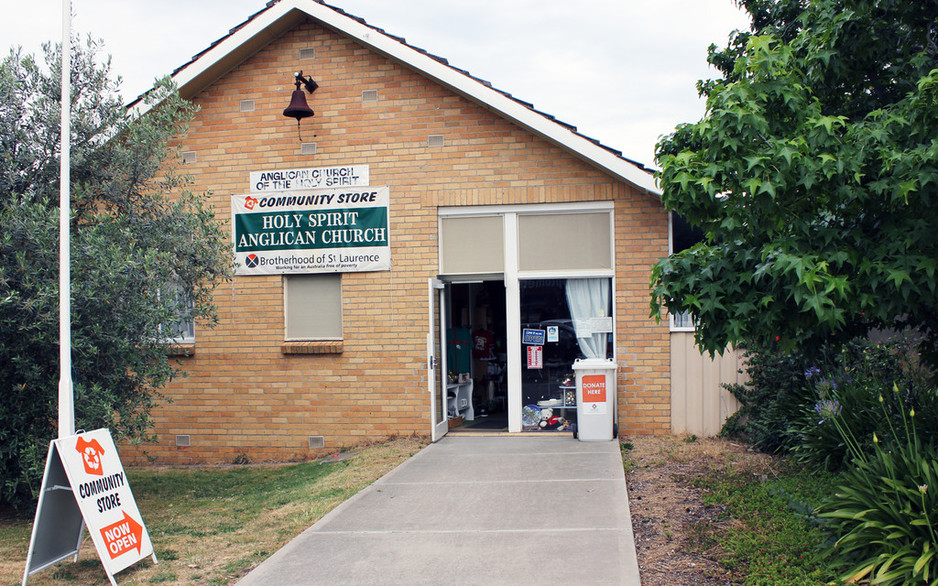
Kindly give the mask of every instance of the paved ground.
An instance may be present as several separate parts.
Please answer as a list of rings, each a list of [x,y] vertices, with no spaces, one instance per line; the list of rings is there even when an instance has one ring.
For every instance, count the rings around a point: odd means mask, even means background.
[[[449,436],[430,446],[340,506],[268,559],[238,583],[244,586],[282,584],[640,584],[625,483],[618,442],[580,442],[565,434],[556,436]]]

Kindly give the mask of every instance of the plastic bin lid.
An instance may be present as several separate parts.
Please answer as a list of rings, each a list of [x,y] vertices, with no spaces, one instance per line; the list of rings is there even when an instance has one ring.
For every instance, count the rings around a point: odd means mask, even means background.
[[[613,359],[597,358],[588,358],[584,359],[578,359],[574,361],[573,368],[574,370],[591,369],[617,369],[617,364]]]

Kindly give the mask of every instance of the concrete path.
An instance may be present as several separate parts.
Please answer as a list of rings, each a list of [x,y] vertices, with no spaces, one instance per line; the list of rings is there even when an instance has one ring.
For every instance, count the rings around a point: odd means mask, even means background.
[[[514,584],[640,584],[625,483],[618,442],[581,442],[566,436],[449,436],[425,449],[332,511],[238,582],[244,586],[286,584]]]

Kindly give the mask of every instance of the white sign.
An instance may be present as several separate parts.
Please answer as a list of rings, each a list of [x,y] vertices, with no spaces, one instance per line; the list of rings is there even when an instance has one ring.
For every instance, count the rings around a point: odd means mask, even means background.
[[[367,186],[370,182],[368,165],[352,165],[348,166],[298,169],[279,169],[260,171],[250,173],[250,188],[252,192],[282,191],[308,189],[316,189],[340,187]]]
[[[547,342],[559,342],[559,326],[547,326]]]
[[[390,270],[391,264],[389,225],[389,187],[374,187],[282,192],[232,196],[233,234],[237,275],[264,275],[275,274],[357,272]]]
[[[527,351],[527,367],[530,369],[543,369],[543,346],[537,346],[531,345],[526,347]]]
[[[74,522],[63,523],[63,519],[77,519],[76,506],[92,539],[110,581],[114,584],[113,575],[148,556],[156,560],[150,538],[136,504],[112,437],[106,428],[55,440],[51,443],[27,561],[26,577],[73,554],[77,555],[77,538],[74,550],[54,544],[72,536],[62,534],[74,530]],[[70,498],[63,500],[62,496],[69,494]],[[82,528],[78,525],[78,537]]]
[[[577,338],[589,338],[595,334],[608,333],[613,333],[613,321],[612,317],[592,317],[590,318],[573,320]]]
[[[590,328],[594,334],[601,333],[613,333],[613,320],[611,316],[605,317],[595,317],[590,319]]]
[[[105,567],[110,574],[115,574],[147,556],[153,554],[153,547],[130,488],[115,445],[107,428],[57,440],[57,446],[74,495],[84,518],[89,532]]]

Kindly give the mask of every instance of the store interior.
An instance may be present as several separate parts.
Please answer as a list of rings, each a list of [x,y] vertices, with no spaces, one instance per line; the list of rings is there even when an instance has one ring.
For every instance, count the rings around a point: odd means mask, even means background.
[[[504,283],[499,280],[451,284],[449,290],[447,345],[447,415],[451,429],[482,431],[508,431],[507,386],[507,327]],[[556,432],[571,431],[576,423],[576,382],[573,364],[579,358],[585,358],[582,342],[578,341],[570,309],[568,281],[564,279],[523,280],[520,284],[520,307],[522,331],[517,333],[522,339],[520,362],[522,375],[522,430],[528,432]],[[611,336],[599,336],[600,342],[594,353],[611,357]],[[611,307],[603,307],[608,301],[599,303],[604,314],[611,315]],[[602,294],[608,299],[608,291]]]
[[[503,280],[466,283],[454,283],[450,285],[447,342],[448,398],[450,427],[462,430],[493,431],[508,431],[507,396],[507,376],[505,289]]]
[[[559,279],[520,281],[520,300],[522,333],[522,431],[571,431],[576,422],[576,384],[573,366],[576,359],[583,357],[578,344],[566,298],[565,279]]]

